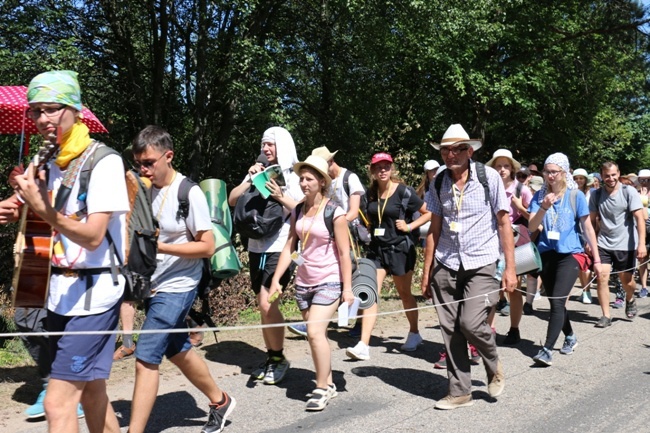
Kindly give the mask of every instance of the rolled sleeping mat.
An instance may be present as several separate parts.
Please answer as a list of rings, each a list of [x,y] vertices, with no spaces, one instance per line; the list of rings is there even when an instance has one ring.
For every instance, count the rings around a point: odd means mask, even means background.
[[[206,196],[210,213],[210,217],[215,224],[224,226],[229,236],[232,234],[232,219],[227,198],[228,197],[226,184],[223,180],[217,179],[206,179],[199,183],[199,186]]]
[[[237,275],[241,269],[241,265],[237,253],[230,240],[230,236],[225,227],[213,223],[212,228],[215,239],[216,250],[210,260],[213,278],[220,279],[225,279]]]
[[[516,271],[516,275],[522,275],[543,270],[542,269],[542,263],[540,254],[534,242],[530,242],[517,247],[516,247],[514,251]],[[504,262],[505,258],[502,254],[499,260]]]
[[[369,308],[379,301],[378,294],[376,268],[374,264],[370,259],[362,258],[358,260],[358,265],[352,276],[352,287],[353,295],[360,299],[359,309],[363,310]]]

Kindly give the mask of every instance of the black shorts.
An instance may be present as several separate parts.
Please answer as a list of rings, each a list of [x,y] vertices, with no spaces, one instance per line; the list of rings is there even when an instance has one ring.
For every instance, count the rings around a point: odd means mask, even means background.
[[[371,245],[368,251],[367,258],[373,261],[377,269],[385,269],[389,275],[401,276],[406,274],[414,269],[417,258],[415,246],[412,242],[404,241],[400,245],[385,246]]]
[[[251,279],[252,289],[256,295],[260,293],[262,286],[269,288],[281,253],[279,252],[259,253],[249,252],[250,277]],[[280,279],[280,283],[283,289],[285,289],[289,282],[294,268],[292,264],[282,276]]]
[[[598,248],[600,259],[603,264],[608,264],[612,266],[612,270],[617,271],[624,271],[630,273],[634,272],[636,265],[636,251],[632,250],[633,251],[607,250],[600,247]]]

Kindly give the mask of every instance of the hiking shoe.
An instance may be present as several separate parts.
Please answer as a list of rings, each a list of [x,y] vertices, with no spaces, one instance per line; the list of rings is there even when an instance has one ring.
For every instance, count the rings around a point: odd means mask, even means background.
[[[288,325],[287,328],[290,332],[296,335],[304,337],[307,337],[307,325],[305,324],[297,324],[295,325]]]
[[[440,353],[440,357],[438,361],[434,363],[434,368],[437,369],[447,369],[447,355],[446,351]]]
[[[268,359],[257,367],[251,374],[251,378],[255,380],[263,380],[266,374],[267,368],[270,362],[271,361],[267,358]]]
[[[201,433],[214,433],[223,431],[226,422],[228,417],[236,406],[236,400],[232,398],[224,392],[225,403],[219,405],[215,404],[209,404],[210,409],[207,423],[202,427]]]
[[[604,316],[602,316],[595,325],[595,327],[599,328],[603,328],[611,326],[611,318]]]
[[[267,367],[265,375],[263,379],[263,383],[267,385],[274,385],[282,381],[286,374],[290,366],[290,362],[285,358],[278,360],[274,358],[269,363]]]
[[[571,336],[566,336],[564,342],[563,346],[560,350],[561,355],[562,354],[569,355],[573,354],[575,348],[577,347],[578,343],[577,337],[575,333]]]
[[[488,373],[488,392],[491,397],[495,398],[501,395],[504,389],[505,383],[505,375],[503,371],[503,367],[500,359],[497,364],[497,371],[493,374]]]
[[[33,405],[29,407],[25,410],[25,414],[28,419],[40,418],[45,416],[44,405],[43,407],[43,402],[46,392],[45,388],[39,394],[36,401]]]
[[[617,309],[623,308],[624,304],[625,304],[625,300],[617,297],[615,301],[612,305],[612,308]]]
[[[639,297],[637,298],[644,298],[648,297],[649,293],[647,288],[646,287],[642,287],[637,296]]]
[[[359,338],[361,335],[361,328],[362,326],[361,319],[357,319],[354,326],[348,331],[348,335],[353,338]]]
[[[133,356],[136,349],[136,345],[134,343],[132,347],[128,348],[123,345],[118,348],[114,353],[113,358],[114,361],[120,361],[129,358]]]
[[[356,346],[346,349],[346,354],[349,358],[357,360],[370,360],[369,350],[369,346],[363,342],[359,341]]]
[[[435,409],[446,410],[451,410],[462,407],[468,407],[474,404],[471,394],[463,396],[458,396],[456,397],[449,395],[440,400],[439,399],[435,405]]]
[[[519,329],[511,328],[508,332],[505,338],[502,343],[504,345],[514,345],[520,342],[521,340]]]
[[[538,365],[543,366],[551,366],[552,364],[552,352],[543,346],[535,357],[533,357],[533,361]]]
[[[532,303],[525,302],[523,308],[523,314],[526,315],[534,315],[534,309]]]
[[[401,346],[401,350],[409,352],[414,351],[424,342],[420,334],[418,333],[409,332],[405,343]]]
[[[501,316],[509,316],[510,314],[510,305],[507,301],[506,303],[500,311]]]
[[[329,386],[327,389],[317,388],[312,391],[312,397],[307,401],[306,405],[305,410],[310,411],[320,411],[324,409],[327,405],[331,397],[332,398]]]
[[[481,360],[481,357],[474,345],[469,344],[470,359],[469,359],[471,364],[474,365],[478,365],[480,360]]]
[[[496,305],[496,311],[499,312],[507,305],[508,305],[508,301],[504,299],[499,299],[499,300]]]
[[[592,299],[591,292],[588,290],[586,290],[582,292],[581,301],[584,304],[592,304]]]
[[[638,313],[636,305],[636,302],[633,298],[631,301],[627,301],[626,303],[625,312],[628,319],[634,319]]]

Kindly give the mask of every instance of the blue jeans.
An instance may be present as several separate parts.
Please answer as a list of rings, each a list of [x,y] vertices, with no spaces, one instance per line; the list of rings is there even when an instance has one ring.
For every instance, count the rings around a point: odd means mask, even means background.
[[[141,330],[161,330],[187,327],[185,319],[194,302],[197,293],[196,289],[187,292],[175,293],[160,292],[145,301],[145,311],[146,317]],[[189,332],[175,333],[164,333],[140,334],[135,353],[137,359],[150,364],[159,365],[162,361],[163,355],[169,359],[178,354],[189,350],[192,346],[189,340]]]

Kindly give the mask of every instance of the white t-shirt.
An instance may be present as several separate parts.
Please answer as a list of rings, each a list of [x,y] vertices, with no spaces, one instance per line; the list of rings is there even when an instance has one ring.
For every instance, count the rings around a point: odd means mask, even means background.
[[[189,211],[186,219],[181,218],[177,219],[178,205],[178,191],[184,175],[177,173],[171,184],[160,189],[152,186],[152,203],[153,215],[158,219],[160,230],[159,241],[168,244],[181,244],[192,242],[199,231],[213,231],[206,197],[198,185],[191,188],[189,192]],[[152,289],[161,292],[172,292],[176,293],[187,292],[195,289],[199,282],[202,274],[202,263],[201,259],[186,258],[161,253],[157,254],[157,267],[152,278]]]
[[[248,248],[249,252],[259,253],[270,252],[281,252],[287,241],[290,228],[290,219],[289,217],[290,211],[283,207],[283,212],[285,220],[281,230],[274,235],[259,239],[248,239]],[[303,200],[304,196],[299,184],[299,178],[293,171],[290,175],[284,174],[287,186],[282,188],[284,194],[288,194],[292,198],[297,201]],[[248,183],[248,175],[243,181]]]
[[[341,168],[336,179],[333,179],[331,184],[329,193],[331,199],[347,213],[349,210],[349,195],[357,194],[361,195],[365,194],[363,186],[359,178],[356,174],[351,172],[348,179],[349,190],[350,194],[348,195],[345,190],[343,181],[344,175],[347,169]]]
[[[85,204],[77,200],[79,185],[78,178],[73,186],[68,200],[62,211],[63,215],[71,215],[87,206],[87,214],[103,212],[112,212],[108,225],[108,229],[115,244],[118,253],[122,259],[125,253],[124,243],[125,237],[125,216],[129,209],[123,162],[120,156],[116,154],[106,156],[94,167],[89,181],[87,197]],[[119,284],[115,286],[110,272],[88,277],[93,278],[94,284],[90,292],[90,303],[86,306],[86,280],[62,275],[51,275],[47,308],[58,314],[68,316],[79,316],[97,314],[107,311],[121,299],[124,288],[124,278],[119,274]],[[87,250],[55,232],[55,242],[60,241],[64,249],[62,254],[53,254],[52,264],[61,267],[69,267],[75,269],[85,269],[110,267],[112,262],[106,237],[95,251]],[[48,189],[56,193],[60,186],[65,173],[55,164],[51,164]],[[80,222],[87,221],[85,216]]]

